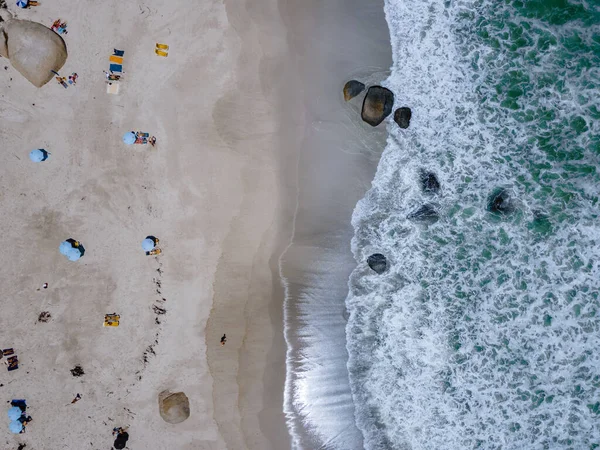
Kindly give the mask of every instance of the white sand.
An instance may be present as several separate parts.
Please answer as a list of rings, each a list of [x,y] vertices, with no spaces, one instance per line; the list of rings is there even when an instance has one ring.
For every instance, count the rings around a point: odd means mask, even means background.
[[[285,436],[280,407],[282,385],[271,386],[273,397],[264,392],[265,367],[277,330],[272,325],[269,307],[273,281],[269,265],[278,225],[278,128],[274,100],[277,89],[278,58],[285,52],[285,34],[277,16],[275,1],[229,2],[210,0],[191,2],[148,0],[142,2],[45,0],[39,7],[17,12],[19,17],[50,25],[58,17],[68,22],[67,46],[70,55],[60,75],[80,74],[77,85],[64,89],[54,81],[37,90],[1,58],[0,117],[0,198],[3,207],[0,224],[4,264],[0,273],[4,293],[0,316],[1,348],[14,347],[21,363],[19,370],[10,373],[0,366],[1,399],[26,398],[33,421],[24,435],[9,435],[7,417],[0,431],[0,448],[14,449],[23,441],[29,450],[108,449],[112,443],[111,428],[130,425],[129,449],[250,449],[285,448],[288,442],[273,442],[273,436]],[[179,425],[166,424],[158,415],[157,394],[164,389],[183,390],[191,400],[191,417]],[[125,50],[124,77],[118,97],[106,94],[103,72],[114,47]],[[87,252],[79,262],[68,262],[57,250],[61,241],[70,237],[81,240]],[[158,146],[124,146],[120,137],[128,130],[144,130],[158,137]],[[139,244],[149,233],[158,236],[164,253],[157,258],[145,256]],[[36,164],[27,158],[33,148],[44,148],[53,153],[48,161]],[[104,313],[121,313],[120,328],[102,328]],[[162,297],[167,311],[156,325],[152,308]],[[156,41],[170,45],[168,58],[153,54]],[[81,364],[86,375],[75,379],[68,370]],[[53,315],[49,323],[36,323],[41,310]],[[259,416],[276,430],[267,433],[257,421]],[[143,354],[152,344],[154,353],[144,365]],[[224,331],[229,339],[224,348],[217,342]],[[77,404],[69,403],[78,392],[83,396]],[[280,361],[268,369],[283,372]],[[214,301],[215,311],[204,331]],[[48,281],[48,290],[36,290]]]

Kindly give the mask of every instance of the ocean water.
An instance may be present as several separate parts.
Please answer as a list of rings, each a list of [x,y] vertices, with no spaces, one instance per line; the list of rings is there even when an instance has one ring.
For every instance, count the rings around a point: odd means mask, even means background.
[[[396,93],[396,107],[409,106],[414,114],[409,129],[401,130],[390,120],[388,141],[371,188],[354,210],[352,251],[358,264],[349,281],[347,337],[348,367],[357,423],[367,449],[591,449],[600,447],[600,177],[597,170],[600,154],[600,0],[480,0],[476,1],[386,0],[385,13],[391,32],[394,63],[391,76],[383,83]],[[422,170],[434,172],[442,185],[438,194],[427,194],[419,184]],[[423,223],[407,217],[426,203],[440,214],[436,223]],[[384,253],[390,266],[382,276],[370,270],[365,261],[371,253]],[[491,199],[501,192],[503,211],[490,211]]]

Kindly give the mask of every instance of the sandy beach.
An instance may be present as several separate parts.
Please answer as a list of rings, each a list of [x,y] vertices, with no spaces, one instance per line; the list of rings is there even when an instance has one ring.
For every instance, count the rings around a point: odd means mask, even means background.
[[[178,2],[70,2],[59,0],[23,11],[8,5],[19,17],[49,25],[59,17],[69,24],[65,38],[69,55],[60,75],[79,74],[77,84],[65,89],[53,80],[38,90],[3,60],[0,105],[2,151],[0,181],[3,208],[1,241],[5,260],[1,273],[4,298],[0,320],[3,348],[14,347],[21,367],[0,377],[2,399],[26,398],[33,421],[25,434],[12,435],[2,426],[0,448],[14,449],[25,442],[28,449],[106,449],[112,445],[112,427],[129,426],[129,449],[203,449],[284,448],[289,445],[282,413],[283,357],[266,360],[273,351],[272,294],[271,259],[279,222],[279,141],[275,94],[281,86],[280,56],[285,50],[285,29],[278,27],[277,2],[202,2],[189,9]],[[186,421],[172,426],[159,416],[157,395],[165,389],[187,393],[192,413]],[[124,75],[118,96],[107,95],[103,71],[114,48],[124,50]],[[68,262],[58,251],[59,243],[69,237],[81,241],[87,252],[78,262]],[[124,145],[120,138],[129,130],[145,130],[158,138],[157,147]],[[148,234],[158,236],[163,253],[157,257],[146,256],[139,245]],[[52,153],[49,160],[36,164],[28,160],[28,152],[41,147]],[[104,314],[116,312],[122,316],[119,328],[102,328]],[[170,45],[167,59],[153,54],[156,42]],[[270,386],[273,396],[263,393],[273,371],[278,371],[279,385]],[[80,364],[86,374],[74,378],[69,370]],[[42,310],[52,315],[48,323],[37,322]],[[153,304],[166,309],[166,314],[156,315]],[[218,344],[223,332],[228,339],[224,348]],[[271,431],[265,431],[259,422],[269,424]],[[82,400],[70,404],[78,392]],[[284,352],[280,335],[279,356]]]

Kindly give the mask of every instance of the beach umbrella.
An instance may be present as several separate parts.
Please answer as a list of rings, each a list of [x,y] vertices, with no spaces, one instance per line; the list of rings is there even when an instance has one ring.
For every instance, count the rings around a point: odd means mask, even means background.
[[[76,261],[81,258],[81,251],[77,248],[71,247],[73,248],[69,249],[66,255],[69,261]]]
[[[18,434],[23,430],[23,426],[22,423],[16,420],[14,421],[12,421],[9,426],[9,430],[14,434]]]
[[[134,144],[136,140],[136,134],[132,131],[133,132],[128,132],[123,135],[123,142],[128,145]]]
[[[26,8],[28,5],[28,0],[17,0],[16,5],[21,8]]]
[[[67,241],[64,241],[60,243],[59,249],[60,253],[66,256],[67,256],[69,250],[73,248],[72,244],[71,243]]]
[[[148,252],[154,249],[155,245],[154,240],[149,238],[147,238],[142,241],[142,249],[147,252]]]
[[[15,421],[19,418],[21,417],[22,413],[21,409],[19,407],[13,406],[8,411],[8,417],[11,421]]]
[[[32,150],[29,155],[31,161],[35,162],[39,162],[43,161],[46,157],[46,153],[40,149],[35,149],[37,150]]]

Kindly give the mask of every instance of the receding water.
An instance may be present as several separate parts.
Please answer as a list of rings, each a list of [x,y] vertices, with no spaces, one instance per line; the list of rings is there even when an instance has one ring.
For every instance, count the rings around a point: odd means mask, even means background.
[[[411,106],[413,114],[409,130],[402,130],[390,122],[388,143],[371,190],[358,204],[353,217],[353,250],[358,266],[351,276],[347,306],[350,316],[346,330],[350,378],[358,423],[368,449],[591,449],[600,446],[600,288],[598,203],[600,180],[597,169],[600,150],[600,2],[555,0],[523,1],[472,1],[386,0],[386,15],[392,37],[394,67],[385,85],[396,93],[396,107]],[[436,173],[442,187],[438,194],[423,192],[418,179],[422,169]],[[427,203],[439,212],[439,220],[432,225],[409,219],[409,215]],[[365,261],[372,252],[385,254],[391,266],[380,276],[369,269]]]

